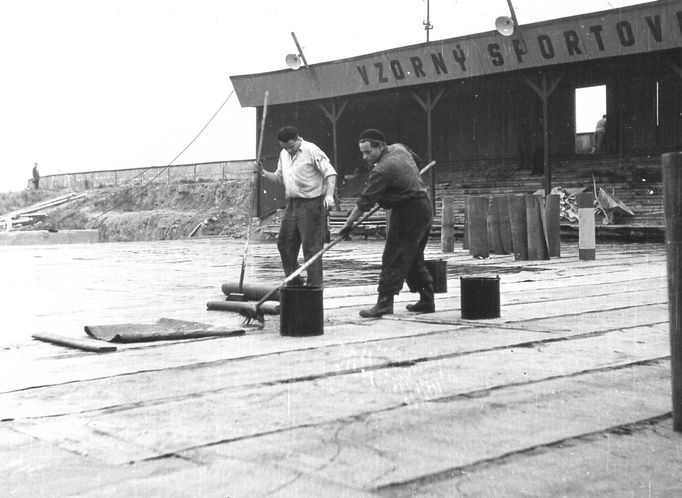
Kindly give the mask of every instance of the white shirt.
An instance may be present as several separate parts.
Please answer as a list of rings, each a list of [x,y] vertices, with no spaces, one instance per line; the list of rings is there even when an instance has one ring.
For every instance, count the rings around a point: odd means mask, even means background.
[[[275,174],[279,176],[285,187],[285,197],[290,198],[314,198],[326,194],[326,179],[330,176],[335,176],[336,172],[325,153],[316,145],[301,139],[301,145],[293,158],[286,149],[280,152],[278,164]]]

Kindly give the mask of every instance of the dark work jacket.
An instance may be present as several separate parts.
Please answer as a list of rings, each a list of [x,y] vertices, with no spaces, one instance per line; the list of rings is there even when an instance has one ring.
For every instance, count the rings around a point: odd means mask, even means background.
[[[382,208],[391,209],[419,197],[427,197],[427,189],[422,179],[412,153],[407,147],[401,144],[393,144],[387,146],[369,174],[368,185],[360,195],[356,204],[361,211],[369,211],[375,204],[379,204]]]

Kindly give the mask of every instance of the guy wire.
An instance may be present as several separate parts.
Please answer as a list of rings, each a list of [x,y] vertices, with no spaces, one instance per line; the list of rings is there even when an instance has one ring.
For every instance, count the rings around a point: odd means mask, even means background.
[[[132,195],[135,195],[148,186],[165,171],[197,140],[210,124],[226,104],[234,93],[234,88],[227,97],[197,134],[173,159],[169,164],[159,170],[157,174],[147,182],[136,189]],[[119,207],[123,202],[123,201],[116,204],[109,209],[90,219],[87,223],[90,223]],[[133,177],[127,180],[126,184],[153,168],[149,167]],[[63,219],[62,217],[57,223]]]

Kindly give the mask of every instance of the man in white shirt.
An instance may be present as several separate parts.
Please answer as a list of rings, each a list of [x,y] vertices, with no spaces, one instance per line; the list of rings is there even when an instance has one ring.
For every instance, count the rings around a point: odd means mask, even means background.
[[[259,165],[260,174],[271,180],[284,185],[287,204],[278,235],[277,243],[285,275],[288,276],[299,268],[298,255],[302,247],[305,261],[323,248],[327,223],[326,211],[334,206],[334,193],[336,178],[336,173],[327,156],[318,146],[301,138],[296,127],[286,126],[277,131],[277,139],[283,150],[280,153],[276,172],[267,172]],[[322,263],[321,258],[307,269],[306,285],[322,287]],[[297,281],[292,281],[292,285],[303,285],[303,278]]]

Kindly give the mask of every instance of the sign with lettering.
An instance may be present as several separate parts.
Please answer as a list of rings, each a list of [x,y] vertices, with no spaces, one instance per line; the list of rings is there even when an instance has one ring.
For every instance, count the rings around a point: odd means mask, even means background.
[[[271,104],[315,100],[400,87],[447,81],[517,70],[651,52],[682,47],[682,4],[678,2],[654,2],[621,9],[520,26],[512,37],[505,37],[496,32],[491,32],[400,48],[338,61],[319,64],[300,69],[230,77],[243,107],[261,106],[266,89],[270,92],[269,99]]]

